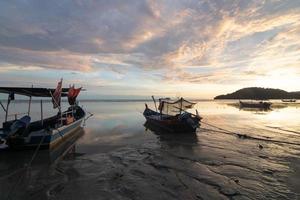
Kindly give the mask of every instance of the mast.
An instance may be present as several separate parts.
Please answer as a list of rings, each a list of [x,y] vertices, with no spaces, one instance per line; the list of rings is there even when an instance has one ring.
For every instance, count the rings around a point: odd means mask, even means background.
[[[153,99],[156,111],[157,113],[157,107],[155,99],[153,95],[152,94],[152,99]]]
[[[10,102],[10,95],[8,95],[7,103],[5,113],[5,122],[7,122],[8,114],[8,110]]]
[[[30,114],[31,106],[32,96],[29,97],[28,111],[28,117]]]
[[[43,126],[43,103],[42,98],[40,102],[41,110],[41,123]]]
[[[32,96],[30,95],[29,99],[28,112],[28,117],[30,115],[31,107]],[[30,87],[33,88],[33,85]]]
[[[180,103],[180,115],[182,112],[182,106],[183,98],[181,96]]]

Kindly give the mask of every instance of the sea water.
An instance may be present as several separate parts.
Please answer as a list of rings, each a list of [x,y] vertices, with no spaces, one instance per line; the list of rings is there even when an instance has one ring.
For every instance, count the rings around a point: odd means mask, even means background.
[[[35,156],[35,151],[7,152],[1,152],[0,169],[0,199],[152,199],[296,199],[300,198],[300,104],[294,103],[287,104],[274,101],[272,109],[268,111],[258,110],[241,110],[235,101],[199,101],[195,107],[203,118],[203,123],[196,134],[184,134],[178,135],[154,133],[144,126],[145,120],[142,114],[144,107],[144,102],[118,101],[81,101],[80,103],[88,113],[94,114],[85,123],[85,127],[73,135],[78,135],[66,143],[65,147],[53,151],[39,150]],[[11,105],[11,112],[27,112],[28,106],[26,102],[16,102]],[[41,115],[39,102],[33,102],[31,109],[32,120],[39,120]],[[44,102],[44,117],[50,116],[57,113],[51,106],[51,102]],[[3,111],[0,116],[1,121],[5,120]],[[147,102],[150,107],[155,108],[152,102]],[[63,107],[68,106],[63,102]]]

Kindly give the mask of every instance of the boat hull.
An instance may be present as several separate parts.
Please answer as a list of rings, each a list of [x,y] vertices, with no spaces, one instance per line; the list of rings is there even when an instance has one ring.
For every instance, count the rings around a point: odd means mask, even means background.
[[[165,115],[161,115],[161,114],[147,108],[146,108],[143,114],[147,121],[145,122],[153,128],[154,127],[161,132],[174,133],[195,133],[197,128],[200,127],[200,123],[201,119],[200,117],[198,118],[195,116],[188,119],[187,120],[191,120],[189,124],[186,120],[182,120],[181,120],[174,116]]]
[[[298,100],[294,99],[282,99],[281,101],[285,103],[294,103]]]
[[[147,119],[147,123],[152,124],[152,126],[158,126],[158,129],[156,129],[162,131],[160,132],[177,133],[195,133],[197,128],[197,127],[194,128],[181,123],[175,123],[171,121],[163,121],[154,120],[150,118],[145,118]]]
[[[240,107],[243,108],[253,108],[266,109],[270,109],[271,105],[271,103],[267,102],[244,102],[240,101],[239,104],[240,102]]]
[[[77,106],[78,107],[73,107],[67,111],[61,114],[48,118],[43,121],[36,121],[31,123],[22,131],[16,132],[19,134],[11,134],[11,127],[4,129],[0,129],[0,137],[2,142],[1,147],[2,149],[6,144],[6,148],[15,149],[34,149],[38,147],[42,149],[49,149],[53,148],[68,139],[82,124],[85,119],[85,112],[81,107]],[[14,124],[14,121],[6,123],[9,124]],[[72,111],[73,117],[72,116],[69,111]]]
[[[84,118],[82,118],[68,125],[60,127],[60,128],[49,131],[44,130],[42,131],[33,132],[27,137],[18,137],[10,139],[8,143],[9,144],[9,148],[14,149],[36,149],[39,145],[41,149],[52,149],[54,148],[71,137],[74,132],[80,128]]]

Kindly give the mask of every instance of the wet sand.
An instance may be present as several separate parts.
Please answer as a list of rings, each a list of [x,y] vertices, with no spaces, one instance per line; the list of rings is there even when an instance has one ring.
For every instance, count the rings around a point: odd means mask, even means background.
[[[196,134],[183,135],[157,134],[143,126],[144,120],[139,111],[143,109],[143,103],[115,104],[113,109],[108,109],[106,103],[96,103],[87,105],[87,109],[98,111],[96,115],[89,120],[84,130],[84,134],[66,156],[50,164],[38,158],[27,173],[16,173],[9,177],[5,175],[20,168],[26,161],[17,163],[10,159],[2,160],[0,166],[0,199],[7,199],[7,191],[13,191],[9,199],[176,199],[299,199],[300,177],[300,127],[299,122],[290,120],[300,116],[298,107],[289,107],[269,112],[242,111],[230,106],[223,102],[200,102],[197,107],[206,122],[231,132],[226,133],[208,125],[203,124]],[[248,136],[239,138],[239,134]],[[281,141],[294,144],[281,143]]]

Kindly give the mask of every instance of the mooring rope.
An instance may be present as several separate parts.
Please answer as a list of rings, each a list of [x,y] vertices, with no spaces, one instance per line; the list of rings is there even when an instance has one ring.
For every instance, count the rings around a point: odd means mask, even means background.
[[[27,164],[22,168],[20,169],[21,172],[21,169],[24,170],[28,170],[31,166],[31,165],[34,160],[36,156],[38,151],[39,151],[41,145],[45,138],[46,134],[44,134],[40,142],[34,152],[28,164]],[[21,181],[24,176],[24,174],[21,174],[21,175],[16,183],[17,184],[14,184],[10,191],[8,193],[7,199],[11,199],[10,198],[11,193],[15,190],[16,187]],[[14,174],[13,172],[12,175]]]
[[[84,119],[83,126],[86,126],[86,122],[89,118],[93,116],[94,114],[90,112],[86,112],[89,113],[89,116],[85,118]]]
[[[282,141],[270,139],[266,139],[252,136],[250,136],[246,134],[239,133],[228,130],[225,129],[211,124],[206,122],[201,121],[201,123],[212,127],[220,130],[217,131],[212,129],[199,128],[207,131],[213,131],[226,134],[235,135],[239,137],[239,138],[246,139],[258,140],[259,141],[272,142],[280,144],[288,144],[293,145],[300,146],[300,144],[298,143],[290,142],[286,141]]]

